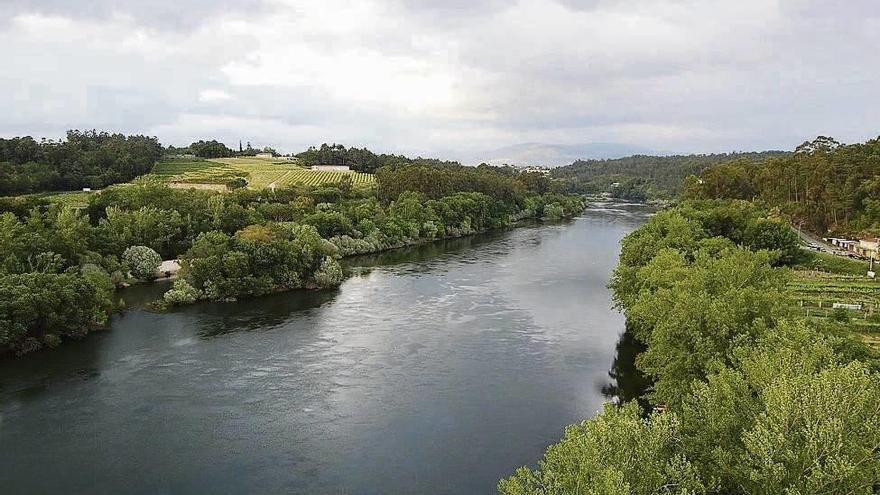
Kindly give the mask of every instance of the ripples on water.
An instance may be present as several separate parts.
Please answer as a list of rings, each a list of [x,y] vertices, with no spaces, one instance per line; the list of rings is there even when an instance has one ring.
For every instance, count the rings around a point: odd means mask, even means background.
[[[645,220],[645,208],[602,204],[571,223],[525,227],[506,232],[442,242],[351,261],[354,274],[338,291],[286,293],[232,304],[199,304],[162,315],[135,309],[114,318],[112,330],[52,352],[0,364],[0,485],[25,492],[243,493],[491,493],[498,478],[539,457],[547,445],[561,437],[563,426],[594,414],[609,393],[620,394],[608,377],[624,322],[611,308],[606,282],[616,261],[620,238]]]

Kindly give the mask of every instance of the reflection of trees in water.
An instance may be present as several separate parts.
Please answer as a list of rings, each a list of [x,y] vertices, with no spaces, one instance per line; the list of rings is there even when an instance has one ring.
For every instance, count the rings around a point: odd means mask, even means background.
[[[371,267],[411,262],[416,262],[432,260],[440,256],[466,250],[491,241],[500,237],[498,232],[480,234],[450,239],[443,239],[423,244],[395,249],[378,253],[353,257],[345,260],[346,267]]]
[[[629,323],[627,323],[626,330],[618,342],[616,348],[616,355],[609,374],[613,382],[603,387],[603,394],[608,398],[621,403],[637,400],[644,412],[649,410],[649,403],[644,396],[651,390],[652,380],[637,368],[635,362],[637,355],[645,350],[645,345],[637,340]]]
[[[339,292],[335,290],[296,290],[227,303],[222,302],[200,303],[180,308],[179,311],[189,313],[198,313],[196,332],[202,338],[209,338],[220,335],[242,331],[268,330],[289,320],[293,313],[315,309],[333,300]]]
[[[479,247],[507,237],[514,233],[520,233],[526,229],[538,229],[546,225],[556,225],[572,223],[570,219],[554,222],[548,224],[531,219],[527,219],[516,223],[517,231],[510,229],[501,229],[454,238],[442,239],[415,245],[390,250],[377,253],[351,257],[345,259],[345,265],[349,267],[371,267],[412,262],[432,261],[444,256],[453,256],[463,251],[470,255],[475,255],[472,250]],[[540,237],[536,236],[535,245],[540,244]]]
[[[108,336],[107,332],[97,332],[86,335],[84,339],[67,341],[59,348],[32,353],[20,358],[5,355],[0,360],[0,423],[2,423],[3,409],[8,407],[10,412],[28,402],[41,400],[44,394],[51,394],[80,382],[90,381],[100,377],[102,341]]]

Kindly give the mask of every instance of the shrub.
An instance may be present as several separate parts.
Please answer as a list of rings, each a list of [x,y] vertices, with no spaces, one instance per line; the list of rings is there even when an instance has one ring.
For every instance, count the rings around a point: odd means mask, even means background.
[[[323,289],[336,287],[340,285],[343,279],[343,273],[341,265],[334,259],[328,256],[323,259],[319,268],[314,274],[315,281],[318,287]]]
[[[160,255],[154,250],[146,246],[132,246],[125,250],[122,257],[123,262],[135,278],[142,280],[153,280],[156,276],[156,272],[162,261]]]
[[[164,294],[163,299],[167,304],[172,305],[190,304],[195,302],[202,296],[202,292],[190,285],[186,280],[179,279],[174,282],[173,287]]]
[[[830,318],[834,321],[842,323],[850,323],[850,317],[847,309],[843,308],[836,308],[831,312]]]
[[[551,220],[557,220],[563,218],[565,213],[563,207],[557,203],[550,203],[544,207],[544,213],[543,218]]]

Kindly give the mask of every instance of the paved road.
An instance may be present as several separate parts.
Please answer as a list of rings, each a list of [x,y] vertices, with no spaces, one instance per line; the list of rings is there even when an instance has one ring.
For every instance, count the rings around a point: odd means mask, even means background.
[[[835,248],[827,244],[821,239],[814,237],[808,233],[798,229],[793,226],[791,228],[797,232],[801,240],[806,245],[801,248],[812,250],[814,246],[818,246],[818,250],[830,254],[846,257],[850,257],[850,253],[845,250]]]
[[[799,235],[801,240],[805,245],[801,245],[802,249],[811,250],[816,249],[812,246],[818,246],[818,250],[830,254],[843,257],[851,258],[863,261],[867,261],[867,258],[861,257],[856,257],[849,251],[835,248],[825,243],[823,240],[816,238],[809,234],[792,226],[792,229],[796,231]]]

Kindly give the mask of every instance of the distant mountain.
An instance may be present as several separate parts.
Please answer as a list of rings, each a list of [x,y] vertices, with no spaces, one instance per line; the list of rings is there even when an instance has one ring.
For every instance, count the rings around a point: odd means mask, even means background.
[[[549,166],[553,167],[567,165],[579,159],[604,159],[617,158],[639,154],[652,154],[651,150],[639,146],[617,143],[587,143],[568,145],[537,143],[523,143],[474,154],[469,161],[475,164],[484,162],[494,165],[508,164],[530,166]]]

